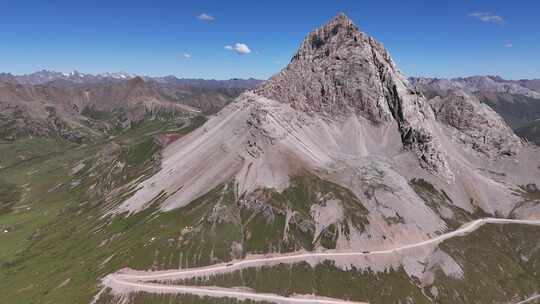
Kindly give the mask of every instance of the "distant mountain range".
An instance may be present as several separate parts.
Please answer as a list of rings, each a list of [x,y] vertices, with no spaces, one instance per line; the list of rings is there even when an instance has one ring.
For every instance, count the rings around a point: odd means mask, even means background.
[[[128,80],[136,77],[140,77],[147,81],[154,81],[163,84],[194,87],[209,88],[251,88],[261,83],[261,80],[251,78],[247,79],[237,79],[237,78],[226,80],[178,78],[172,75],[160,77],[141,76],[124,72],[93,74],[82,73],[75,71],[68,73],[63,73],[54,71],[42,70],[30,74],[20,75],[14,75],[10,73],[0,73],[0,82],[14,82],[25,85],[37,85],[46,84],[51,82],[66,81],[78,84],[84,84],[110,82]]]
[[[245,90],[256,86],[262,81],[254,79],[206,80],[200,79],[180,79],[173,76],[159,77],[142,77],[127,73],[108,73],[95,75],[76,72],[64,73],[43,70],[27,75],[0,74],[0,138],[9,139],[32,135],[45,136],[58,135],[66,139],[79,142],[105,134],[119,126],[125,127],[143,119],[158,112],[167,112],[182,113],[187,115],[210,114],[218,111]]]
[[[516,94],[538,99],[540,99],[540,79],[530,80],[506,80],[498,76],[471,76],[471,77],[447,79],[414,77],[410,78],[412,83],[430,91],[443,91],[460,89],[470,93],[497,93]]]
[[[25,85],[38,85],[60,80],[69,81],[75,83],[94,83],[115,80],[127,80],[136,77],[136,75],[125,73],[107,73],[94,75],[82,73],[75,71],[68,73],[63,73],[54,71],[42,70],[30,74],[20,75],[14,75],[10,73],[4,73],[0,74],[0,81],[9,82],[16,82]]]

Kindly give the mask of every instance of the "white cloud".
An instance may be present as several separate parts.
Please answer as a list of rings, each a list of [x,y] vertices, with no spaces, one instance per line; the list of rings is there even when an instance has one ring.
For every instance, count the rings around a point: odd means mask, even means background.
[[[226,50],[235,51],[237,54],[242,55],[248,54],[252,52],[251,51],[247,45],[242,43],[236,43],[233,45],[227,45],[224,47]]]
[[[508,48],[512,48],[513,46],[513,44],[512,43],[509,43],[505,44],[505,47]]]
[[[472,17],[477,19],[483,22],[492,23],[504,23],[504,19],[501,16],[495,15],[489,12],[474,12],[470,14],[469,13],[469,17]]]
[[[183,53],[185,54],[182,54],[182,57],[186,59],[188,59],[192,58],[191,54],[187,53]]]
[[[212,21],[216,19],[211,15],[206,13],[202,13],[196,17],[200,20],[207,21]]]

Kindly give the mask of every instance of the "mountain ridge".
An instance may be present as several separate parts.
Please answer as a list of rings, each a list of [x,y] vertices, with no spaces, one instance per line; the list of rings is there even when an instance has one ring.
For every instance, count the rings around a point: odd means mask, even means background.
[[[537,99],[540,99],[540,93],[537,88],[535,89],[534,84],[538,82],[538,80],[506,80],[498,76],[488,76],[474,76],[453,78],[449,79],[441,78],[417,77],[409,77],[410,81],[415,85],[430,90],[444,90],[459,89],[464,90],[470,93],[485,92],[503,93],[514,94],[518,94]]]
[[[251,88],[261,83],[263,81],[253,78],[245,78],[247,79],[234,78],[222,80],[195,78],[179,78],[173,75],[161,76],[146,76],[133,74],[125,72],[109,72],[96,74],[82,73],[75,71],[68,73],[46,70],[41,70],[28,74],[16,75],[4,72],[0,74],[0,81],[11,82],[15,82],[24,85],[41,85],[60,80],[66,81],[75,84],[88,84],[128,80],[136,77],[140,77],[147,81],[153,81],[164,84],[172,84],[196,87],[221,88]]]
[[[69,74],[46,71],[41,71],[30,75],[18,77],[8,74],[0,74],[0,117],[2,117],[0,138],[12,140],[19,137],[38,136],[59,136],[74,142],[91,141],[97,136],[103,136],[117,128],[125,128],[146,118],[155,116],[159,112],[181,113],[191,115],[210,114],[220,109],[246,89],[257,85],[259,81],[252,79],[223,81],[169,78],[165,80],[143,77],[129,74],[109,73],[98,75],[83,74],[75,72]]]
[[[425,93],[428,98],[441,98],[446,99],[455,92],[461,92],[474,98],[478,98],[480,102],[489,106],[505,119],[514,131],[528,140],[540,144],[540,132],[537,126],[537,121],[540,117],[540,88],[538,80],[523,80],[513,81],[505,80],[498,76],[476,76],[472,77],[465,77],[450,79],[426,78],[410,78],[411,82]]]

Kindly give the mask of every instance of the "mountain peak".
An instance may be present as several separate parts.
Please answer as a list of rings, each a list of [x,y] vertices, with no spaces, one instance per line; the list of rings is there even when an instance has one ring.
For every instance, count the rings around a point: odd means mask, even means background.
[[[332,56],[335,52],[341,48],[356,44],[366,40],[362,39],[367,36],[360,32],[357,26],[344,13],[339,13],[328,22],[324,24],[307,35],[293,59],[294,60],[298,60],[304,58],[310,59],[313,57],[327,57]]]
[[[271,99],[290,104],[294,108],[306,111],[332,115],[337,114],[345,114],[353,112],[365,117],[374,122],[388,121],[391,117],[381,82],[381,71],[386,70],[391,71],[392,76],[399,77],[393,63],[385,49],[376,41],[360,31],[356,25],[343,13],[339,13],[331,20],[308,34],[303,41],[287,67],[256,90],[256,93]]]
[[[398,125],[404,147],[415,151],[421,161],[421,166],[449,180],[453,179],[453,175],[449,168],[445,158],[425,121],[435,117],[422,94],[415,89],[399,71],[383,45],[360,31],[344,14],[339,14],[330,21],[308,34],[288,66],[253,92],[259,95],[283,103],[289,104],[294,109],[333,120],[345,119],[351,115],[363,117],[375,125],[385,124],[394,120]]]
[[[351,24],[353,24],[353,22],[345,13],[341,12],[339,12],[335,17],[330,20],[331,21],[326,24],[339,24],[347,26]]]

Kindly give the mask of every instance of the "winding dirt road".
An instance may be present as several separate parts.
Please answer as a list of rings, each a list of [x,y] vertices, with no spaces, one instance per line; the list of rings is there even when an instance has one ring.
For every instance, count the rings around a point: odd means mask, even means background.
[[[540,303],[540,295],[535,295],[523,301],[516,303],[517,304],[522,304],[529,303],[531,304],[535,302],[535,301],[539,301]]]
[[[336,304],[359,303],[340,299],[325,298],[309,295],[295,295],[287,297],[271,294],[256,293],[248,289],[184,286],[154,283],[158,281],[169,281],[206,277],[218,274],[230,273],[239,270],[248,268],[281,264],[294,264],[309,258],[332,259],[337,259],[345,257],[374,256],[394,253],[423,246],[436,245],[448,239],[469,234],[485,224],[507,224],[540,225],[540,220],[523,220],[488,218],[476,220],[466,224],[454,231],[427,240],[390,249],[374,251],[348,252],[331,251],[273,255],[262,255],[252,256],[245,259],[203,267],[175,270],[142,272],[129,269],[124,269],[103,278],[102,283],[104,288],[110,288],[116,294],[126,294],[139,291],[151,293],[186,294],[221,298],[228,297],[244,300],[265,301],[283,304],[292,303]]]

